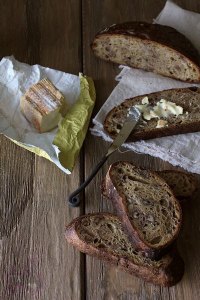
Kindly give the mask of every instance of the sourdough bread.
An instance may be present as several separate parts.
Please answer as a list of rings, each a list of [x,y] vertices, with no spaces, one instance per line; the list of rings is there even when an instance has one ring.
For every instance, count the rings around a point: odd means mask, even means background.
[[[171,114],[166,117],[161,116],[160,118],[156,117],[149,120],[146,120],[143,115],[141,119],[130,135],[127,141],[135,141],[143,139],[145,140],[160,137],[184,133],[195,132],[200,131],[200,89],[196,87],[191,87],[189,88],[177,89],[173,89],[156,92],[149,94],[137,96],[126,100],[119,105],[115,107],[109,112],[105,118],[104,123],[104,129],[113,139],[117,135],[122,127],[127,115],[128,109],[132,106],[137,105],[141,106],[144,99],[147,99],[149,103],[148,106],[150,108],[155,108],[161,101],[166,100],[167,102],[171,102],[175,105],[182,108],[183,111],[182,114],[176,115]],[[158,127],[158,123],[161,121],[165,121],[164,125]]]
[[[135,167],[131,162],[117,162],[111,165],[106,175],[104,187],[106,195],[112,202],[116,212],[122,221],[123,226],[125,231],[128,235],[130,240],[135,246],[137,250],[142,252],[146,256],[152,259],[156,259],[176,240],[181,226],[182,218],[182,211],[179,203],[174,196],[172,191],[163,179],[154,172]]]
[[[68,242],[82,252],[101,259],[113,265],[118,266],[125,271],[141,278],[154,284],[164,286],[171,286],[177,283],[182,278],[184,270],[184,265],[182,260],[176,251],[165,256],[158,261],[152,261],[149,259],[142,256],[129,241],[127,236],[123,231],[121,222],[118,217],[108,213],[97,213],[95,214],[90,214],[82,216],[72,221],[67,227],[65,236]]]
[[[126,65],[135,68],[139,68],[184,81],[193,82],[200,82],[199,56],[197,51],[188,39],[173,28],[157,24],[150,24],[143,22],[130,22],[122,24],[113,25],[108,28],[104,29],[97,34],[91,46],[96,56],[105,60],[120,64]]]
[[[196,191],[197,189],[197,182],[196,178],[192,174],[181,171],[175,170],[163,170],[161,171],[155,171],[161,178],[165,180],[165,181],[169,186],[177,199],[180,201],[190,198],[191,198]],[[101,188],[102,195],[107,198],[107,193],[105,181],[105,177],[102,181]]]
[[[156,173],[165,180],[172,190],[176,198],[180,200],[192,197],[195,192],[197,189],[197,181],[194,175],[182,171],[174,170],[165,170],[161,171],[157,171]]]

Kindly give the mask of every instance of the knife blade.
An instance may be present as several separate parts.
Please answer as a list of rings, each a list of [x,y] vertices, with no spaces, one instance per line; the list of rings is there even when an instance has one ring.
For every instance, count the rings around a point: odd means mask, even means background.
[[[141,114],[139,110],[136,107],[132,106],[128,111],[126,118],[121,129],[112,143],[108,149],[107,152],[93,170],[89,177],[87,178],[85,182],[83,182],[79,188],[72,193],[69,197],[68,202],[70,206],[75,207],[79,206],[80,202],[80,198],[79,195],[82,190],[87,186],[97,173],[106,161],[110,155],[118,149],[127,139],[134,128],[138,122],[140,118]]]
[[[113,142],[108,149],[106,156],[109,156],[121,146],[127,139],[132,131],[135,127],[139,120],[141,115],[140,111],[134,106],[132,106],[128,111],[125,122],[124,123],[121,129],[117,135]]]

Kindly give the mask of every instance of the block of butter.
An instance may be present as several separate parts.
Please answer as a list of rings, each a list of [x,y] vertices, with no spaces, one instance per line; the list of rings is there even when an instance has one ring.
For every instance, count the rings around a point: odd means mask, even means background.
[[[183,114],[183,108],[170,101],[168,101],[164,99],[162,99],[155,104],[157,105],[153,106],[149,105],[149,102],[148,97],[144,97],[142,100],[142,104],[136,105],[135,105],[140,111],[142,113],[143,119],[148,121],[155,118],[161,119],[159,118],[167,118],[172,115],[177,116],[181,114]],[[161,125],[160,123],[160,125],[159,128]]]
[[[26,118],[40,133],[49,131],[53,129],[58,125],[60,121],[65,115],[67,111],[67,106],[66,101],[64,97],[61,93],[53,84],[49,79],[45,78],[37,83],[31,86],[21,98],[20,101],[20,107],[22,112]]]

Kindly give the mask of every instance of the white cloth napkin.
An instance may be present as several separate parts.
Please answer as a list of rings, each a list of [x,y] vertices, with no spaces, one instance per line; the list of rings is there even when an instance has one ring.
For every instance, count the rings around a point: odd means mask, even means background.
[[[126,99],[135,96],[166,89],[192,86],[192,84],[185,83],[148,72],[121,66],[122,71],[116,78],[119,82],[99,112],[93,120],[94,126],[90,131],[95,135],[99,136],[108,141],[112,141],[103,129],[103,122],[107,113],[115,106],[119,104]],[[162,159],[171,163],[172,165],[179,166],[191,172],[200,174],[200,132],[196,133],[192,133],[166,137],[132,143],[128,143],[124,144],[125,147],[136,152],[148,154]],[[154,21],[156,23],[173,27],[190,39],[200,53],[200,14],[185,10],[170,1],[167,1],[165,7]],[[200,85],[195,84],[195,86],[200,86]]]

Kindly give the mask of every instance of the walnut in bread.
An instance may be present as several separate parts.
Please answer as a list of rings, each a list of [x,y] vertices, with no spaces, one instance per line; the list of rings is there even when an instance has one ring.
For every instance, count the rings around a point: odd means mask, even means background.
[[[20,103],[21,110],[26,118],[40,133],[49,131],[55,128],[58,124],[62,117],[66,114],[67,106],[66,102],[63,95],[61,93],[53,84],[49,79],[45,78],[37,83],[31,86],[21,98]]]
[[[184,36],[173,28],[157,24],[150,24],[143,22],[129,22],[127,23],[113,25],[99,32],[96,36],[91,46],[96,56],[107,61],[142,69],[173,78],[184,81],[193,82],[200,82],[200,77],[199,56],[197,51],[189,40]]]

